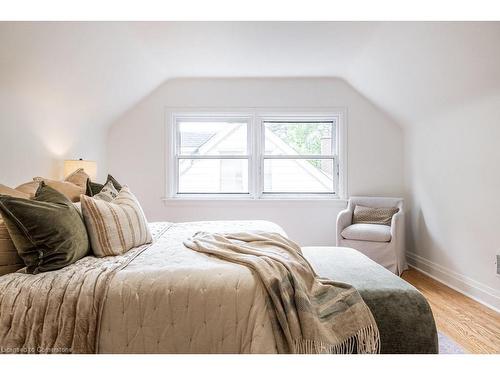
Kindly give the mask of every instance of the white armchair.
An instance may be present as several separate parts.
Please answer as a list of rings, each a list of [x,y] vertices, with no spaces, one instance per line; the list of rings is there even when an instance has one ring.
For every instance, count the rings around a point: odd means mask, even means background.
[[[404,214],[403,199],[399,198],[355,197],[350,197],[347,209],[340,212],[337,218],[337,246],[353,248],[361,252],[376,262],[380,264],[395,274],[400,275],[407,267],[404,247],[405,241]],[[387,207],[396,207],[400,209],[395,215],[393,215],[390,228],[381,225],[367,224],[357,224],[356,231],[356,235],[347,235],[351,231],[344,232],[346,228],[352,225],[352,221],[355,205],[360,205],[374,208]]]

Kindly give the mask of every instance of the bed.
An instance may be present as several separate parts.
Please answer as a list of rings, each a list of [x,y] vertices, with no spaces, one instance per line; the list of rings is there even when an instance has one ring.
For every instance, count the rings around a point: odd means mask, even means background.
[[[104,353],[276,353],[276,347],[265,302],[266,296],[258,280],[251,270],[243,266],[227,262],[189,250],[183,245],[183,241],[198,231],[213,232],[229,232],[253,230],[263,230],[285,234],[276,224],[264,221],[214,221],[208,222],[171,223],[151,223],[154,243],[123,257],[128,257],[109,280],[98,305],[95,289],[72,288],[72,292],[60,291],[57,298],[62,300],[69,295],[78,295],[79,300],[68,308],[70,317],[81,315],[81,322],[87,321],[86,314],[97,317],[96,328],[83,330],[78,322],[60,323],[58,327],[68,326],[67,333],[53,332],[49,336],[51,349],[76,331],[90,342],[93,352]],[[320,275],[353,284],[359,291],[372,311],[379,327],[381,338],[381,352],[386,353],[437,353],[437,336],[432,314],[424,297],[408,284],[352,249],[332,248],[305,248],[303,252]],[[99,260],[86,257],[64,270],[47,273],[52,275],[6,275],[0,279],[0,284],[9,286],[9,293],[1,292],[0,347],[4,348],[14,342],[27,344],[44,330],[50,331],[45,325],[46,313],[36,305],[37,295],[22,290],[22,285],[49,285],[49,289],[73,269],[83,268],[87,262],[98,262],[95,267],[110,268],[110,260]],[[42,284],[42,277],[51,277],[52,281]],[[94,268],[87,268],[84,274],[93,272]],[[102,276],[96,275],[97,286]],[[55,301],[44,300],[49,305]]]

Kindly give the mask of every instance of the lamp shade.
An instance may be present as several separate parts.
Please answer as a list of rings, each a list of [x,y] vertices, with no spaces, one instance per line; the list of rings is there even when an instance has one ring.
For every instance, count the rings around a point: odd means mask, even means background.
[[[64,177],[68,176],[72,173],[82,167],[89,176],[91,180],[95,180],[97,173],[97,163],[94,161],[85,160],[79,159],[81,160],[64,160]]]

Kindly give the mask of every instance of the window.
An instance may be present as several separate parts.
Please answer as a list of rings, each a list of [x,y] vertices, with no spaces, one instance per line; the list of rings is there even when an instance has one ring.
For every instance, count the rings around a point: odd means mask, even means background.
[[[206,117],[204,118],[178,118],[176,122],[177,134],[177,152],[175,156],[175,166],[177,173],[177,194],[246,194],[250,193],[248,180],[249,148],[248,140],[249,122],[246,118],[233,118],[227,119]]]
[[[339,112],[327,115],[311,113],[298,115],[284,113],[268,115],[261,111],[234,114],[230,113],[214,114],[200,112],[187,114],[172,112],[170,117],[172,139],[169,169],[170,183],[169,196],[174,198],[208,196],[262,198],[341,197],[345,191],[342,185],[344,170],[342,163],[342,152],[345,152],[345,145],[340,141],[345,133],[342,129],[343,114]]]
[[[289,121],[263,120],[262,125],[264,136],[263,168],[264,172],[262,193],[277,194],[293,193],[298,194],[324,193],[335,194],[335,188],[336,172],[335,153],[336,145],[335,141],[336,127],[335,121],[319,121],[301,120]]]

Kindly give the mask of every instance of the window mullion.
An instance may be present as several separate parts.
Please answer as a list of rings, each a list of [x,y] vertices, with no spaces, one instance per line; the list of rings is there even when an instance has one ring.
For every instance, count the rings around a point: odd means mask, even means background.
[[[248,187],[249,193],[252,198],[255,198],[255,191],[256,171],[255,160],[256,156],[255,143],[255,125],[254,116],[250,116],[247,127],[247,151],[249,154],[248,171],[249,169],[248,183]]]
[[[172,174],[170,177],[174,179],[173,180],[170,185],[172,192],[171,192],[174,196],[178,194],[179,190],[179,161],[177,155],[179,151],[180,143],[180,135],[179,128],[176,117],[174,115],[172,119],[173,123],[173,142],[171,143],[173,159],[174,159],[174,164]]]
[[[257,141],[256,144],[258,152],[258,158],[256,158],[257,174],[256,193],[256,197],[261,199],[264,191],[264,164],[265,142],[265,131],[263,127],[263,122],[261,117],[256,117],[256,137]]]

